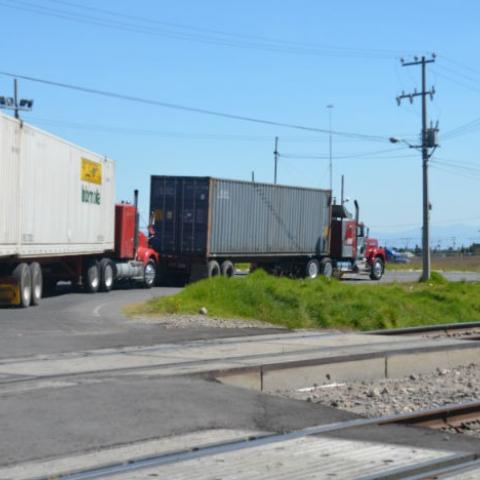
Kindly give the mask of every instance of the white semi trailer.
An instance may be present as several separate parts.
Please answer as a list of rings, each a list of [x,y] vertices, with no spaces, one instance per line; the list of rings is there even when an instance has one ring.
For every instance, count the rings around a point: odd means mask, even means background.
[[[22,306],[39,303],[43,290],[51,288],[60,280],[68,280],[83,284],[88,291],[109,290],[117,279],[126,278],[144,279],[147,286],[152,286],[155,277],[157,254],[149,249],[145,237],[139,233],[135,207],[131,205],[115,205],[115,167],[113,161],[0,113],[0,303],[14,304]]]

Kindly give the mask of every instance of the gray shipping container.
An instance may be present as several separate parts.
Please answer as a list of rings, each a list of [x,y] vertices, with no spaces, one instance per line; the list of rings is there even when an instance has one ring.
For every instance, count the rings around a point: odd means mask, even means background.
[[[330,209],[331,190],[324,190],[202,177],[166,176],[151,176],[150,209],[154,217],[154,237],[151,244],[160,254],[181,257],[212,257],[238,259],[284,256],[329,255]]]

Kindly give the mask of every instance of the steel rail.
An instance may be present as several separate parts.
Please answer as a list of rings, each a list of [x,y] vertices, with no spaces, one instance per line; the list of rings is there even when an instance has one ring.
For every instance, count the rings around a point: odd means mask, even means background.
[[[413,425],[420,426],[433,425],[441,419],[450,419],[471,418],[476,413],[476,418],[480,417],[480,402],[465,403],[405,414],[368,418],[356,418],[349,420],[311,427],[291,432],[276,434],[267,434],[223,442],[213,443],[146,457],[136,458],[68,473],[54,475],[55,480],[88,480],[102,478],[148,468],[157,467],[206,457],[218,454],[227,453],[289,441],[305,437],[326,434],[351,429],[371,426],[400,425]],[[413,474],[426,473],[455,466],[464,468],[480,458],[480,453],[468,453],[466,454],[452,454],[451,456],[402,468],[403,474],[396,470],[386,470],[384,475],[376,474],[375,479],[411,478]],[[52,476],[37,477],[33,480],[51,480]]]
[[[476,321],[477,322],[467,322],[455,323],[432,325],[428,325],[405,328],[399,328],[380,330],[375,330],[364,332],[365,334],[390,336],[401,335],[410,335],[439,332],[447,333],[450,331],[460,331],[464,330],[466,331],[476,329],[480,329],[480,322]]]
[[[475,401],[462,404],[458,404],[448,405],[427,410],[423,410],[418,412],[413,412],[410,414],[404,414],[395,420],[394,418],[378,424],[386,424],[391,423],[430,427],[431,428],[440,428],[444,426],[451,426],[455,427],[470,421],[480,420],[480,401]]]
[[[471,348],[471,344],[465,342],[451,345],[434,344],[405,349],[406,348],[396,348],[390,343],[379,343],[376,347],[385,346],[391,349],[379,350],[363,353],[354,353],[350,355],[335,355],[328,357],[313,357],[306,359],[284,361],[289,357],[294,357],[302,353],[311,354],[319,351],[319,347],[311,347],[307,349],[293,350],[289,352],[275,353],[262,353],[236,356],[229,359],[233,363],[239,363],[243,361],[259,359],[267,359],[271,357],[282,357],[283,361],[277,361],[270,363],[231,366],[224,368],[208,368],[209,363],[213,365],[224,360],[223,358],[216,358],[200,359],[162,363],[163,362],[127,367],[114,367],[102,369],[82,370],[74,372],[66,372],[41,375],[19,374],[10,374],[6,371],[1,373],[7,377],[0,381],[0,395],[2,386],[65,378],[75,378],[94,375],[105,376],[120,374],[127,374],[131,372],[154,371],[160,368],[167,368],[197,366],[205,366],[205,370],[198,372],[184,372],[180,374],[173,373],[168,376],[187,375],[213,379],[239,373],[259,372],[318,365],[341,363],[387,357],[393,355],[409,355],[422,353],[439,352],[454,350],[466,350]],[[332,351],[341,351],[347,348],[359,346],[364,344],[354,344],[347,347],[341,346],[331,347]],[[125,355],[142,355],[142,352],[125,352]],[[5,363],[7,367],[11,363]],[[88,357],[93,358],[95,354]]]

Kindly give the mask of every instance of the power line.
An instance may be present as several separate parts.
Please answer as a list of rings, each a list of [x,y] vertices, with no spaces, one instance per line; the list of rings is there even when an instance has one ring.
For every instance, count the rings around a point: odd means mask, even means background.
[[[397,152],[401,150],[405,150],[409,147],[405,147],[401,147],[393,148],[373,151],[369,152],[364,152],[348,154],[342,154],[334,156],[337,159],[344,159],[374,156],[386,153],[393,152]],[[323,155],[316,155],[290,154],[280,154],[279,156],[283,158],[298,159],[318,159],[322,160],[331,158],[329,156]],[[413,155],[409,155],[406,157],[410,157]],[[400,157],[404,159],[404,156]]]
[[[446,132],[446,133],[442,135],[442,138],[450,139],[453,138],[470,133],[476,130],[480,125],[480,117],[475,119]]]
[[[460,218],[456,218],[440,220],[431,223],[431,225],[437,226],[449,224],[453,222],[463,222],[480,220],[479,215],[474,217]],[[418,223],[411,223],[407,224],[392,224],[374,225],[370,225],[371,228],[401,228],[414,227],[421,228],[421,225]]]
[[[324,46],[294,42],[287,42],[278,39],[229,33],[216,30],[211,30],[159,21],[136,16],[126,15],[99,8],[89,8],[88,11],[95,11],[107,16],[120,18],[129,20],[117,20],[94,15],[75,12],[71,10],[48,7],[23,0],[3,0],[0,4],[5,7],[76,22],[110,28],[122,31],[153,35],[158,35],[170,38],[223,46],[245,48],[285,53],[345,57],[359,57],[385,59],[392,59],[394,55],[400,55],[401,52],[376,49],[359,49],[344,47]],[[53,1],[57,3],[83,10],[84,6],[71,2]],[[163,27],[144,25],[132,22],[132,19],[145,24],[162,25]]]
[[[403,52],[393,50],[377,49],[379,48],[367,49],[313,44],[311,43],[286,41],[282,39],[269,37],[258,35],[251,35],[228,32],[216,29],[208,29],[201,27],[194,26],[162,21],[155,19],[137,16],[123,14],[109,10],[89,6],[88,10],[120,18],[132,19],[151,24],[157,24],[187,30],[218,35],[228,37],[252,40],[257,40],[287,46],[305,47],[312,48],[330,49],[341,52],[352,53],[363,53],[387,55],[399,55]],[[48,1],[59,4],[73,7],[79,9],[84,10],[86,6],[76,3],[63,0],[48,0]]]
[[[28,115],[29,119],[35,122],[36,124],[54,126],[70,129],[79,130],[91,131],[99,133],[124,134],[161,137],[166,138],[183,138],[203,140],[215,140],[257,142],[271,142],[272,135],[261,135],[230,133],[220,134],[216,133],[168,131],[151,129],[132,128],[127,126],[111,125],[92,124],[73,122],[66,120],[53,119]],[[314,136],[301,136],[283,135],[281,140],[290,143],[325,143],[328,139],[324,137]],[[341,138],[336,142],[347,143],[355,143],[363,141],[349,138]]]
[[[451,175],[455,175],[461,177],[471,180],[476,181],[480,181],[480,177],[470,173],[469,174],[461,172],[458,171],[457,167],[448,166],[442,165],[438,165],[438,163],[432,163],[431,167],[435,169]]]
[[[11,77],[71,90],[122,100],[177,110],[230,119],[260,124],[280,127],[325,134],[330,133],[330,130],[307,126],[252,117],[234,114],[201,108],[191,107],[189,106],[123,94],[65,83],[43,79],[35,77],[8,72],[0,71],[0,75]],[[344,137],[353,138],[371,141],[388,142],[389,138],[375,135],[368,135],[349,132],[333,131],[331,134]]]
[[[476,173],[480,175],[480,166],[471,166],[462,164],[458,162],[444,161],[436,159],[435,159],[431,162],[438,165],[440,165],[454,167],[454,168],[468,171],[474,173]]]
[[[437,65],[437,69],[438,68],[456,76],[461,77],[466,80],[476,84],[480,80],[479,78],[475,78],[470,75],[468,75],[452,68],[448,67],[444,65]]]
[[[468,65],[462,63],[455,59],[452,59],[442,54],[438,56],[450,63],[469,71],[474,73],[478,75],[480,75],[480,70],[474,68]]]
[[[466,83],[455,78],[448,74],[440,72],[436,69],[431,70],[438,76],[465,88],[472,91],[476,93],[480,93],[480,89],[474,87],[474,86],[466,84]]]

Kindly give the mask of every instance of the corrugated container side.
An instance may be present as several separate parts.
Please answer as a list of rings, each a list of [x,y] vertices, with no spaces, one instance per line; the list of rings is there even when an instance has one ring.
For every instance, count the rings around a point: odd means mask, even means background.
[[[213,256],[240,255],[247,253],[259,255],[317,254],[328,254],[329,203],[330,191],[311,189],[217,179],[211,179],[211,207],[212,213],[211,234],[208,253]]]
[[[159,253],[188,256],[217,256],[230,257],[273,255],[328,255],[329,209],[330,191],[199,177],[151,176],[151,209],[155,218],[154,226],[156,235],[152,245]]]
[[[2,146],[0,162],[0,169],[6,169],[16,191],[9,203],[0,202],[0,219],[4,219],[8,230],[14,225],[18,225],[14,234],[16,243],[15,254],[24,257],[61,255],[92,254],[113,250],[114,244],[114,209],[115,201],[114,178],[114,165],[112,161],[25,124],[22,129],[15,120],[5,116],[0,116],[4,136],[7,144],[13,137],[17,145],[14,150]],[[85,165],[92,167],[96,172],[94,176],[88,177],[91,172],[85,172]],[[12,238],[2,238],[0,243],[4,247]],[[2,175],[1,181],[2,191],[7,180]],[[12,208],[15,214],[8,212]]]

